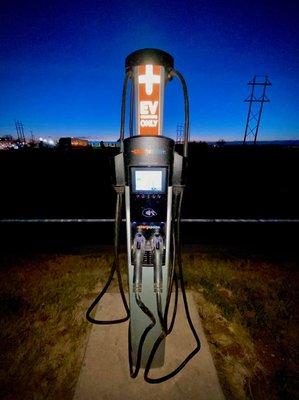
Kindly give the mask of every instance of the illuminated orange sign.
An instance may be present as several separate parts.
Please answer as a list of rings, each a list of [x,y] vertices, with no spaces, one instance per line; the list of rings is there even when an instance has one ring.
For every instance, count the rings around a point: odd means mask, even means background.
[[[161,104],[163,101],[164,77],[164,67],[157,65],[141,65],[137,67],[137,133],[140,135],[160,135],[162,132],[162,109]]]

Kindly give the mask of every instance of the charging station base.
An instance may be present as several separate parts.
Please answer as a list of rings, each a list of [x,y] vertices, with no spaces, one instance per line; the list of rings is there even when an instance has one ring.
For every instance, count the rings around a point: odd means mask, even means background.
[[[147,400],[152,399],[193,400],[225,400],[221,389],[213,361],[192,294],[188,291],[187,295],[191,315],[195,328],[199,335],[202,346],[201,350],[186,366],[179,374],[169,381],[154,385],[146,383],[143,379],[143,369],[140,369],[138,377],[134,379],[130,378],[129,372],[127,343],[128,323],[117,325],[98,326],[93,324],[90,334],[80,374],[75,391],[74,400],[99,400],[140,399]],[[163,367],[153,369],[149,377],[158,377],[170,371],[180,364],[195,346],[194,340],[188,328],[184,311],[181,294],[179,294],[178,310],[174,330],[166,339],[165,352],[165,363]],[[119,293],[112,293],[104,296],[96,313],[96,319],[104,319],[107,315],[116,318],[122,316],[124,312]],[[169,306],[171,313],[173,305]]]

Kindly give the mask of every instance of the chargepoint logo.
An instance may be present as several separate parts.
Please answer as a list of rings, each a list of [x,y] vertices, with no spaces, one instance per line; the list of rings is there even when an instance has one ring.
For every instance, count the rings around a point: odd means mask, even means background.
[[[143,216],[148,218],[153,217],[157,215],[157,212],[154,210],[150,208],[147,208],[143,210],[142,213]]]
[[[143,135],[157,135],[161,134],[161,125],[160,121],[161,117],[161,76],[163,67],[156,65],[142,65],[137,67],[138,69],[138,103],[137,101],[138,108],[137,112],[138,118],[138,134]]]
[[[166,154],[166,150],[157,148],[133,148],[130,152],[136,156],[154,155],[162,155]]]

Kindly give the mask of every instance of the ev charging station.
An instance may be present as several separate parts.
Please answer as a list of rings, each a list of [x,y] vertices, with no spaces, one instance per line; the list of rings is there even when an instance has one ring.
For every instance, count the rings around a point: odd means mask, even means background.
[[[132,379],[136,377],[140,368],[144,369],[144,380],[149,383],[158,383],[166,381],[177,374],[200,349],[200,341],[191,320],[184,284],[180,237],[180,218],[184,187],[184,171],[187,159],[189,134],[189,106],[187,88],[184,78],[174,67],[173,57],[164,51],[156,49],[142,49],[132,53],[126,58],[125,67],[126,72],[123,86],[120,135],[121,151],[115,158],[115,189],[117,194],[115,224],[114,253],[114,260],[109,277],[103,289],[90,306],[86,314],[88,321],[99,325],[120,323],[129,320],[128,344],[130,373]],[[150,369],[163,366],[167,337],[173,329],[175,322],[178,300],[180,293],[183,300],[186,318],[196,343],[194,350],[171,372],[159,378],[149,377]],[[163,136],[163,111],[165,86],[175,77],[179,79],[183,88],[185,117],[183,154],[178,154],[175,150],[175,144],[172,139]],[[116,271],[120,292],[126,312],[126,317],[114,320],[95,320],[90,314],[107,291]],[[129,298],[129,305],[125,296],[118,259],[119,255],[119,236],[122,214],[123,197],[125,202]],[[129,136],[125,138],[125,132],[127,88],[130,82],[129,123]],[[174,294],[174,307],[169,317],[171,295]]]

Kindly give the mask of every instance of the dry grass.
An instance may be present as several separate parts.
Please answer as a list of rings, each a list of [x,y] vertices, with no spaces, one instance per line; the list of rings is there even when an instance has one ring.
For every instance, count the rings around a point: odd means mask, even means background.
[[[85,319],[86,308],[95,296],[95,285],[101,280],[106,278],[110,260],[110,256],[98,254],[86,256],[78,255],[56,256],[49,259],[43,258],[30,262],[22,262],[17,265],[6,268],[2,265],[0,290],[1,314],[1,372],[0,377],[1,387],[0,398],[5,399],[71,399],[80,368],[84,346],[90,326]]]
[[[196,299],[216,365],[221,382],[227,398],[232,399],[291,399],[298,398],[294,382],[294,377],[296,357],[296,346],[298,342],[297,329],[298,325],[295,310],[298,275],[294,264],[285,262],[272,262],[249,257],[242,259],[222,254],[217,258],[217,249],[212,252],[193,252],[184,255],[185,278],[189,287],[194,289],[197,294]]]
[[[223,388],[228,399],[294,399],[297,395],[293,383],[293,375],[295,370],[297,330],[295,312],[296,273],[294,264],[263,261],[246,256],[234,257],[223,251],[193,248],[183,254],[186,285],[197,293],[196,299]],[[112,257],[108,251],[93,251],[86,254],[45,256],[30,260],[2,260],[0,291],[1,313],[1,367],[0,380],[1,388],[0,397],[7,400],[28,399],[71,399],[80,369],[85,345],[91,325],[85,321],[85,311],[107,277]],[[121,255],[121,266],[125,271],[125,256]],[[116,281],[112,286],[112,290],[116,290]]]

